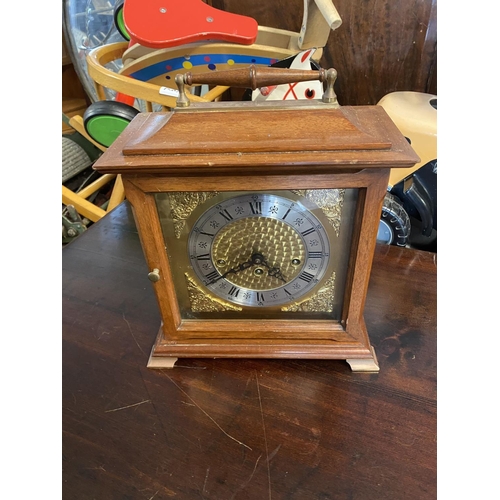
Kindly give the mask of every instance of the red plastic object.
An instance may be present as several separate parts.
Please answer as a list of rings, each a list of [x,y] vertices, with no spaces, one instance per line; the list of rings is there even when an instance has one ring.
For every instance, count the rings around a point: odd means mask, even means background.
[[[121,102],[127,104],[131,106],[133,106],[135,101],[135,97],[131,96],[118,92],[117,93],[115,99],[115,101]]]
[[[201,0],[125,0],[123,8],[123,16],[125,25],[132,42],[151,48],[166,48],[206,40],[221,41],[246,45],[250,45],[255,42],[258,30],[258,23],[252,18],[223,11],[212,7],[206,4]]]

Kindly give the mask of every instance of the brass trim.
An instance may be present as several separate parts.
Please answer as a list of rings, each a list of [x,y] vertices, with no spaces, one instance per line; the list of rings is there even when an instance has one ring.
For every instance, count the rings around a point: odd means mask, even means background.
[[[345,193],[345,189],[315,189],[313,190],[292,190],[293,193],[305,198],[320,208],[330,224],[334,229],[337,236],[339,236],[341,221],[342,211]]]
[[[187,220],[195,209],[200,205],[204,203],[209,199],[214,197],[220,194],[216,191],[212,192],[171,192],[167,193],[171,207],[170,214],[165,214],[161,213],[161,206],[159,206],[160,216],[171,217],[173,221],[175,234],[176,238],[180,238]]]
[[[187,273],[185,273],[186,283],[187,288],[192,311],[195,312],[211,312],[234,311],[241,311],[242,308],[228,302],[224,301],[213,295],[208,295],[205,290],[202,290],[192,277]]]
[[[284,306],[281,310],[285,312],[296,312],[300,311],[307,312],[332,312],[334,307],[332,307],[335,290],[335,281],[336,275],[334,271],[330,277],[313,296],[302,301],[296,302],[288,306]]]

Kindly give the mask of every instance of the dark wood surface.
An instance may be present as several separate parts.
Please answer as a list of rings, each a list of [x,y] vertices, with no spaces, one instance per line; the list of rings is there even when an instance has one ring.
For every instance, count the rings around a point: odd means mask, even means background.
[[[334,67],[338,72],[335,89],[340,105],[374,105],[386,94],[396,91],[413,91],[437,94],[437,0],[332,0],[342,20],[341,26],[331,32],[320,63],[323,68]],[[254,17],[259,25],[299,32],[303,14],[304,0],[211,0],[214,7],[235,13]]]
[[[376,249],[365,312],[368,331],[380,362],[380,374],[353,374],[344,361],[301,360],[181,359],[173,370],[153,370],[145,368],[159,325],[160,317],[129,203],[125,202],[63,249],[63,353],[62,364],[63,386],[63,499],[237,499],[428,500],[436,497],[436,253],[382,246]]]

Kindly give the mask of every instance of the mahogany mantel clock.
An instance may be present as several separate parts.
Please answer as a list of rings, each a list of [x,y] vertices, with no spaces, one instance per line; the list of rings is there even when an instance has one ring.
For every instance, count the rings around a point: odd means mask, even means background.
[[[139,114],[94,166],[100,172],[122,174],[127,199],[131,203],[161,314],[162,323],[147,366],[171,368],[179,357],[296,358],[346,359],[353,371],[378,371],[377,361],[364,323],[363,312],[381,210],[391,168],[413,166],[419,159],[381,106],[340,107],[333,91],[336,70],[305,71],[251,67],[247,70],[216,72],[206,75],[178,75],[179,97],[176,109],[169,112]],[[201,83],[259,88],[268,85],[314,80],[324,80],[326,89],[322,98],[310,101],[190,103],[183,86]]]

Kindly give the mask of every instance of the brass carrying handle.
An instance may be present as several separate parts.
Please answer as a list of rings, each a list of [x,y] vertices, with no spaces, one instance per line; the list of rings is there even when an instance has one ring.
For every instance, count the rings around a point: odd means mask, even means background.
[[[322,68],[318,70],[298,70],[286,68],[282,68],[259,66],[252,64],[248,68],[193,74],[190,72],[176,75],[175,80],[179,90],[179,96],[177,102],[177,106],[182,107],[186,107],[191,104],[185,93],[184,85],[191,85],[201,84],[212,85],[219,85],[240,88],[250,88],[254,90],[261,87],[285,84],[315,80],[322,82],[326,82],[326,89],[322,98],[322,102],[332,103],[336,103],[337,99],[333,90],[333,86],[337,77],[337,71],[333,68],[326,70]]]

